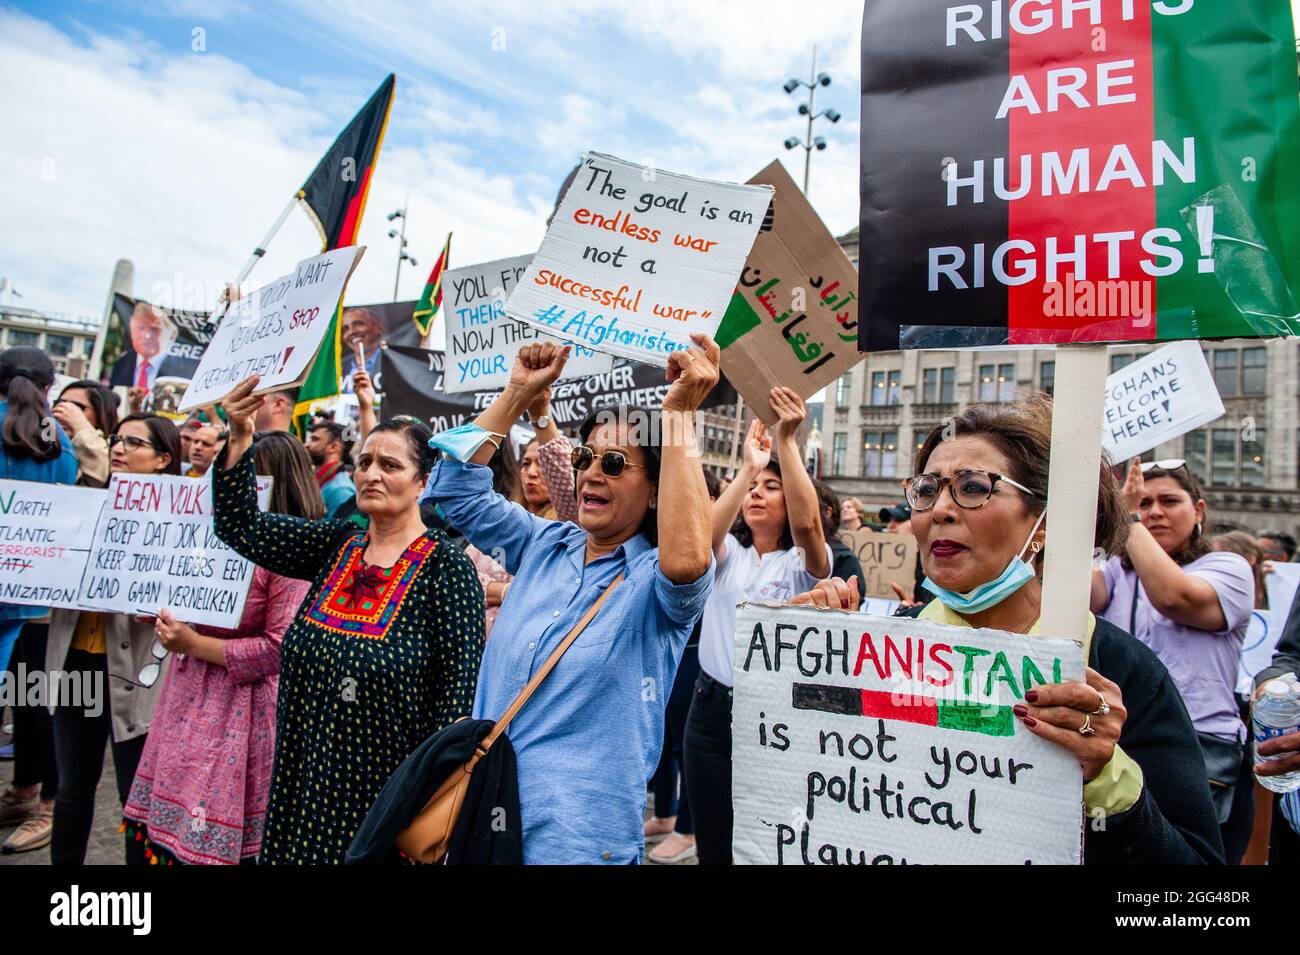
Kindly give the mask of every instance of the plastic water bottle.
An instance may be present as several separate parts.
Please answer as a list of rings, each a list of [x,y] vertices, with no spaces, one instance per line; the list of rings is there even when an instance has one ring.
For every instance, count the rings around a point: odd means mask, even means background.
[[[1300,732],[1300,683],[1293,687],[1280,680],[1272,680],[1265,684],[1264,693],[1255,704],[1252,717],[1254,726],[1256,746],[1267,740]],[[1259,783],[1268,790],[1279,793],[1291,792],[1300,787],[1300,770],[1279,776],[1255,776]],[[1257,762],[1270,762],[1282,757],[1257,755]]]

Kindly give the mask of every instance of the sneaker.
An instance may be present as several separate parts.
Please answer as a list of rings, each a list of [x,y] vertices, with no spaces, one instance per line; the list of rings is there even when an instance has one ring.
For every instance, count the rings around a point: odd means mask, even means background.
[[[8,789],[0,797],[0,826],[11,825],[23,822],[38,810],[39,801],[36,796],[25,798],[17,796],[13,789]]]
[[[697,853],[694,837],[673,832],[650,852],[647,857],[650,862],[658,864],[677,864],[695,857]]]
[[[39,802],[38,809],[20,825],[0,848],[0,852],[7,854],[36,850],[49,845],[52,837],[54,801]]]

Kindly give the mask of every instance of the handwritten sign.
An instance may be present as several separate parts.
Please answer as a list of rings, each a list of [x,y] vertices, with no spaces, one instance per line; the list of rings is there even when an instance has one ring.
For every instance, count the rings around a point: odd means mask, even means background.
[[[105,490],[0,479],[0,603],[69,608],[78,608],[78,584],[90,550],[97,517],[106,497]]]
[[[1065,749],[1031,734],[1011,710],[1030,688],[1042,684],[1083,679],[1083,655],[1077,642],[946,626],[910,619],[747,603],[738,612],[734,654],[733,769],[733,855],[739,864],[1076,864],[1081,861],[1082,775],[1077,759]]]
[[[533,256],[527,255],[451,270],[445,274],[443,288],[451,290],[445,304],[447,353],[452,372],[445,380],[446,391],[457,392],[505,388],[515,356],[521,346],[542,340],[565,344],[562,340],[541,332],[535,327],[508,317],[505,310],[506,299],[526,270]],[[612,366],[613,357],[577,345],[566,363],[563,378],[572,378],[608,372]]]
[[[95,531],[78,598],[83,606],[120,613],[155,615],[166,606],[182,621],[233,629],[240,621],[254,566],[217,538],[212,519],[212,481],[169,475],[116,474],[112,476]],[[258,477],[259,506],[265,507],[270,492],[271,478]]]
[[[861,359],[857,349],[857,272],[843,250],[781,164],[775,160],[748,182],[774,187],[772,222],[760,230],[718,332],[723,370],[758,416],[771,426],[778,420],[768,401],[771,387],[785,384],[805,399],[834,381]]]
[[[896,534],[863,528],[855,531],[841,530],[839,535],[841,540],[858,558],[862,566],[867,593],[863,597],[882,598],[896,601],[897,595],[889,585],[897,583],[910,600],[913,595],[918,547],[915,537],[909,534]]]
[[[1184,341],[1161,347],[1107,377],[1102,443],[1114,462],[1123,462],[1219,418],[1224,414],[1224,407],[1201,349],[1196,342]]]
[[[300,262],[295,271],[234,302],[225,313],[176,411],[183,412],[220,401],[242,380],[255,373],[261,376],[257,394],[301,384],[323,341],[353,269],[364,252],[364,247],[352,246],[327,252]]]
[[[691,332],[714,336],[770,203],[773,188],[708,181],[628,163],[605,154],[587,153],[537,253],[506,303],[507,315],[581,346],[663,367],[671,352],[689,347]]]

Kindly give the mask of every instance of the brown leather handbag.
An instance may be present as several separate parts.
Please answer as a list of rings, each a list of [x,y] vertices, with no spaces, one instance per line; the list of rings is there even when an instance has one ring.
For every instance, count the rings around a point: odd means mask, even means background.
[[[416,815],[409,826],[400,832],[395,841],[396,847],[407,856],[421,863],[437,863],[447,854],[455,825],[463,804],[474,767],[503,733],[515,716],[573,643],[596,615],[602,605],[623,579],[621,571],[569,632],[476,748],[474,755],[458,770],[454,771],[437,789],[427,803]]]

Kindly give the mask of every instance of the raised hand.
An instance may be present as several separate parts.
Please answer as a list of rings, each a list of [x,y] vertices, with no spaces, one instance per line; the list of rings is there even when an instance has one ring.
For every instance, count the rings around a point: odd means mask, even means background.
[[[358,366],[352,377],[354,393],[358,400],[358,407],[373,408],[376,397],[376,392],[370,377],[362,366]]]
[[[531,406],[536,398],[549,389],[550,385],[560,377],[572,349],[571,345],[559,345],[552,342],[537,342],[521,347],[511,370],[508,387],[517,393],[527,406]]]
[[[770,405],[777,414],[779,419],[775,429],[777,440],[786,440],[794,437],[799,427],[807,417],[806,405],[796,392],[787,387],[780,386],[770,389]]]
[[[673,384],[663,402],[662,410],[681,413],[696,411],[706,396],[718,383],[720,376],[720,349],[714,340],[702,334],[692,333],[690,337],[694,344],[687,349],[670,352],[666,373],[667,380]]]
[[[772,443],[767,428],[761,420],[755,418],[750,425],[742,446],[742,457],[745,468],[753,472],[761,471],[770,464]]]
[[[226,414],[229,431],[226,455],[226,469],[232,469],[251,445],[255,427],[255,414],[265,403],[265,397],[252,394],[260,382],[259,375],[253,375],[244,380],[231,391],[220,404]]]
[[[1141,468],[1141,459],[1135,457],[1131,461],[1122,490],[1125,501],[1131,512],[1137,512],[1144,494],[1144,479]]]
[[[51,410],[51,416],[61,425],[68,436],[72,437],[83,430],[91,428],[91,424],[81,409],[70,401],[62,401],[55,404]]]

